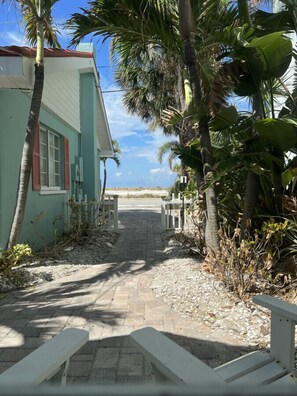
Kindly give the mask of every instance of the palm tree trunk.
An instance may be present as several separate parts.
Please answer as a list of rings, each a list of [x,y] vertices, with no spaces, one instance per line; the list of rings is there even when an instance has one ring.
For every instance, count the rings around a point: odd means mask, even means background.
[[[10,249],[17,243],[22,228],[26,204],[28,190],[32,165],[33,150],[38,121],[41,104],[44,79],[44,67],[43,62],[39,64],[35,64],[35,79],[28,122],[22,154],[19,172],[19,177],[15,210],[8,241],[7,248]]]
[[[252,226],[252,222],[256,205],[258,199],[259,187],[259,179],[257,175],[252,171],[248,171],[245,190],[244,203],[243,216],[241,221],[240,234],[241,239],[245,239],[248,235]]]
[[[101,200],[103,203],[105,194],[106,187],[107,177],[106,160],[106,159],[103,160],[104,166],[104,173],[103,184],[101,196]]]
[[[194,106],[198,106],[202,99],[202,90],[196,62],[196,55],[193,40],[193,35],[195,31],[195,27],[190,0],[179,0],[178,4],[179,10],[180,33],[184,48],[185,65],[186,65],[188,69],[190,82],[193,96]],[[208,252],[213,251],[219,251],[218,221],[218,217],[216,196],[214,188],[210,187],[206,192],[206,207],[207,211],[206,234],[206,245]],[[199,131],[202,149],[202,159],[204,167],[204,179],[211,175],[213,163],[212,149],[207,121],[208,120],[202,119],[199,124]]]
[[[215,191],[214,186],[210,186],[205,193],[205,197],[207,213],[206,225],[205,234],[205,240],[207,249],[215,252],[219,250],[218,220],[217,200]],[[212,176],[213,161],[212,148],[210,139],[208,123],[206,119],[203,118],[199,123],[199,127],[200,137],[202,149],[202,157],[204,176],[205,179]]]
[[[37,7],[37,12],[39,17],[36,25],[37,43],[35,65],[35,78],[27,127],[25,137],[20,166],[16,203],[13,219],[7,244],[7,248],[10,249],[17,243],[22,229],[25,211],[30,178],[32,166],[32,161],[34,144],[41,105],[44,81],[44,34],[43,25],[44,19],[42,16],[43,0],[39,0]]]

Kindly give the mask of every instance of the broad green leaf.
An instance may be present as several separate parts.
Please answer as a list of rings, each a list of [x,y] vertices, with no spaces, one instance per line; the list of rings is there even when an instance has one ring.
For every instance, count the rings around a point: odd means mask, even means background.
[[[203,166],[200,152],[196,147],[190,146],[186,147],[182,147],[180,144],[176,149],[173,150],[174,152],[178,157],[180,159],[189,167],[194,170],[197,170],[203,173]]]
[[[291,61],[292,55],[292,41],[288,38],[284,36],[284,32],[275,32],[266,35],[259,38],[253,39],[249,44],[249,48],[256,48],[258,52],[260,58],[264,65],[264,78],[268,79],[273,78],[279,78],[285,73],[289,66]]]
[[[258,92],[261,81],[262,81],[265,68],[265,66],[263,62],[259,56],[257,48],[249,47],[244,47],[238,55],[244,59],[245,72],[239,77],[237,86],[234,91],[237,95],[242,96],[250,96]]]
[[[261,137],[264,141],[273,145],[279,150],[283,151],[287,151],[291,148],[295,146],[297,142],[297,125],[295,119],[275,119],[268,118],[256,121],[254,124],[255,128]]]
[[[205,189],[209,188],[210,186],[219,181],[223,177],[232,172],[236,169],[242,166],[242,159],[240,155],[236,155],[229,158],[221,161],[216,164],[213,174],[205,180]]]
[[[282,178],[282,186],[285,187],[290,184],[293,179],[293,178],[297,176],[297,168],[289,168],[283,172],[281,176]]]
[[[279,12],[275,13],[271,13],[261,10],[257,10],[254,15],[255,21],[255,26],[263,33],[263,32],[267,33],[271,33],[277,31],[284,30],[288,31],[290,30],[294,30],[295,26],[294,25],[294,18],[293,13],[291,13],[287,10],[283,10]]]
[[[259,89],[259,87],[257,83],[251,74],[244,74],[239,78],[239,82],[237,86],[234,90],[234,93],[239,96],[250,96],[257,93]]]
[[[258,163],[259,164],[264,168],[271,169],[272,163],[276,164],[279,168],[280,167],[284,164],[283,163],[282,159],[266,151],[261,151],[263,152],[256,152],[244,154],[244,156],[248,159],[254,160],[254,158],[256,158]]]
[[[251,171],[260,176],[263,175],[263,174],[268,172],[268,170],[256,164],[254,164],[250,167]]]
[[[238,118],[238,113],[235,107],[233,106],[229,106],[231,107],[224,108],[221,112],[217,114],[211,119],[209,123],[210,127],[213,131],[219,131],[224,129],[230,126],[235,124]]]

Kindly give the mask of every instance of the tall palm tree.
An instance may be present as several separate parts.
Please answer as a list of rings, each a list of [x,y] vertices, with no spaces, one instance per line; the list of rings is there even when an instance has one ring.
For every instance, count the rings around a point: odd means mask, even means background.
[[[112,159],[116,164],[118,168],[120,165],[120,160],[121,150],[119,144],[119,143],[116,139],[112,139],[112,144],[114,155],[113,157],[101,157],[100,159],[102,160],[104,168],[103,173],[104,173],[102,190],[101,197],[101,201],[105,200],[104,199],[106,187],[107,179],[107,168],[106,163],[108,159]]]
[[[8,249],[12,248],[17,242],[22,228],[23,223],[32,164],[34,142],[37,128],[42,98],[44,79],[44,48],[45,40],[50,46],[59,47],[57,39],[57,31],[53,25],[51,13],[53,6],[59,0],[18,0],[25,23],[26,35],[30,45],[36,45],[35,70],[35,78],[28,120],[19,171],[19,176],[16,203],[15,210],[11,226],[9,237],[7,244]]]
[[[175,57],[166,55],[158,49],[151,49],[149,59],[145,54],[141,58],[117,59],[117,66],[114,77],[118,85],[124,90],[123,99],[123,103],[129,112],[138,116],[144,121],[149,123],[149,129],[154,130],[158,127],[162,127],[165,134],[170,132],[164,126],[161,119],[162,109],[172,106],[180,108],[180,97],[177,93],[178,71],[178,61]]]
[[[76,44],[84,37],[89,34],[100,35],[105,39],[109,37],[113,38],[113,47],[116,53],[115,60],[120,58],[126,61],[130,58],[136,59],[145,53],[149,59],[151,48],[158,50],[162,53],[179,57],[180,66],[186,66],[189,73],[191,87],[193,94],[196,117],[200,118],[199,127],[199,135],[202,145],[205,176],[210,175],[213,161],[207,123],[208,118],[207,109],[207,99],[199,81],[204,80],[209,87],[207,70],[196,66],[200,60],[197,56],[197,47],[202,40],[200,33],[203,30],[199,24],[199,35],[195,30],[196,24],[206,21],[207,6],[214,16],[207,21],[210,26],[213,20],[220,16],[218,4],[222,5],[225,1],[212,0],[195,2],[170,0],[165,2],[160,0],[135,1],[127,0],[95,0],[90,2],[89,9],[84,9],[82,13],[73,15],[70,21],[70,25],[74,30],[72,44]],[[218,239],[218,219],[215,192],[211,187],[207,193],[208,230],[207,247],[213,250],[217,250],[219,246]],[[215,64],[215,57],[213,53],[208,64]],[[206,110],[201,120],[201,109],[203,105]],[[190,7],[191,3],[193,7],[193,14]]]
[[[193,94],[193,105],[196,109],[202,101],[203,91],[202,93],[201,78],[197,66],[197,62],[195,48],[195,40],[194,40],[196,29],[192,8],[190,0],[178,0],[179,18],[179,24],[181,40],[183,44],[185,65],[188,68],[189,76]],[[205,194],[207,213],[207,218],[205,234],[206,245],[208,250],[217,251],[219,250],[219,240],[218,229],[219,225],[216,194],[215,193],[214,186],[210,186],[206,191]],[[199,121],[199,132],[202,150],[202,160],[204,165],[203,169],[205,178],[212,176],[212,170],[214,163],[210,138],[207,115],[203,115]]]

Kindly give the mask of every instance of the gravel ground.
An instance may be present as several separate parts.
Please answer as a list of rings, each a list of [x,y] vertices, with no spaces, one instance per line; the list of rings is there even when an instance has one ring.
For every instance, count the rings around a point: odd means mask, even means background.
[[[103,258],[108,254],[113,247],[118,237],[117,233],[100,229],[94,229],[88,237],[83,238],[78,242],[65,242],[65,246],[61,249],[55,248],[46,253],[40,253],[34,257],[31,261],[20,266],[17,270],[21,276],[25,281],[26,286],[30,286],[38,284],[45,281],[51,281],[70,275],[79,270],[87,268],[91,266],[93,267],[102,263]],[[10,280],[0,275],[0,293],[12,291],[18,287]]]
[[[189,317],[199,323],[207,324],[210,328],[209,336],[218,339],[226,333],[246,344],[263,347],[268,345],[270,330],[268,312],[252,303],[243,302],[227,290],[221,281],[217,280],[213,275],[203,269],[203,263],[201,259],[190,257],[186,257],[174,241],[170,241],[167,251],[167,253],[171,257],[158,267],[156,274],[151,286],[156,296],[160,298],[173,309],[178,312],[184,317]],[[180,251],[180,257],[177,256]]]

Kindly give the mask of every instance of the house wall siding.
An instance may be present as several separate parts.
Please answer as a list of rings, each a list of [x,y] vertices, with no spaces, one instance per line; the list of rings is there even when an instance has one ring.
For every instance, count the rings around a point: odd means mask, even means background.
[[[0,91],[0,117],[1,121],[0,144],[0,193],[1,197],[0,206],[0,248],[5,247],[14,210],[16,196],[19,164],[23,145],[25,131],[31,100],[30,96],[19,91]],[[63,229],[63,221],[66,215],[66,202],[68,194],[40,195],[40,192],[32,190],[32,184],[30,181],[23,229],[20,238],[19,242],[28,242],[34,249],[38,249],[43,246],[44,242],[50,243],[54,241],[56,232],[61,233]],[[46,108],[42,107],[40,114],[40,122],[69,139],[70,164],[75,163],[75,158],[78,154],[78,133],[72,128],[56,117],[50,112]]]
[[[15,204],[19,165],[24,139],[26,120],[28,116],[30,105],[30,101],[28,101],[25,94],[15,91],[6,91],[0,91],[0,117],[1,121],[0,144],[0,156],[1,160],[0,177],[1,212],[0,231],[0,247],[4,248],[8,238],[11,222]],[[18,110],[16,117],[16,109]]]
[[[45,73],[45,78],[43,100],[44,105],[50,109],[62,119],[75,129],[80,132],[80,104],[79,99],[80,95],[79,74],[78,70],[70,71],[65,72]]]
[[[94,75],[87,73],[81,75],[81,120],[82,154],[84,158],[84,176],[83,191],[87,196],[89,200],[93,200],[97,199],[100,190],[99,186],[100,180],[100,162],[98,158],[97,139],[97,134],[93,132],[97,130],[97,116],[98,110],[96,98],[97,92],[97,88],[95,84]]]

